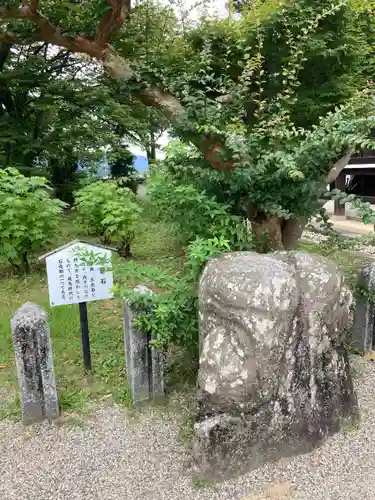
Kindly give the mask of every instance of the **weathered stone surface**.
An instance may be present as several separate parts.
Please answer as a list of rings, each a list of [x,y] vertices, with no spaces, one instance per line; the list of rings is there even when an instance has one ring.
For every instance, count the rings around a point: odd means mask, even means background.
[[[12,317],[11,324],[17,370],[20,387],[20,395],[22,411],[22,419],[25,424],[31,424],[45,419],[53,420],[59,417],[59,407],[54,372],[51,342],[47,314],[40,306],[30,303],[25,303]]]
[[[357,404],[352,385],[347,353],[344,347],[344,332],[351,322],[350,308],[352,297],[335,265],[322,257],[303,253],[281,252],[269,256],[244,252],[229,254],[210,261],[202,276],[200,286],[200,327],[201,353],[198,380],[198,409],[193,452],[197,473],[202,477],[227,477],[258,466],[267,461],[283,456],[309,451],[329,434],[339,429],[342,418],[357,416]]]
[[[155,347],[151,347],[151,355],[152,377],[152,384],[151,393],[152,397],[161,397],[165,396],[164,372],[165,358],[164,351],[161,349],[156,349]]]
[[[149,372],[148,339],[146,335],[135,328],[133,324],[133,311],[126,303],[124,314],[124,337],[126,360],[126,370],[133,403],[135,404],[149,399]]]
[[[353,347],[364,353],[372,351],[375,343],[375,286],[375,264],[371,263],[362,269],[358,277],[357,284],[359,291],[356,298],[356,306],[354,319],[352,339],[353,343]]]
[[[136,404],[149,399],[154,396],[164,396],[164,357],[161,351],[150,346],[151,337],[144,332],[138,331],[133,324],[133,316],[135,312],[128,304],[125,304],[124,319],[124,338],[126,358],[126,369],[133,403]],[[140,285],[134,289],[136,292],[149,294],[153,292],[144,286]]]

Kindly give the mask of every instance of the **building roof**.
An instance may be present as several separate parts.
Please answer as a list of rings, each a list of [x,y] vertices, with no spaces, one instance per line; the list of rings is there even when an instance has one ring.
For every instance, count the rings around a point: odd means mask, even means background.
[[[368,163],[360,164],[350,163],[344,168],[347,169],[375,169],[375,163]]]

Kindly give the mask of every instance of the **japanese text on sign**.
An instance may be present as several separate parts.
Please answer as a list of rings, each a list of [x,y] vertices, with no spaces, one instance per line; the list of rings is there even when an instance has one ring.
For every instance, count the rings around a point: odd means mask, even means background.
[[[111,251],[92,245],[80,243],[76,243],[51,255],[46,258],[48,281],[50,300],[50,306],[56,306],[98,300],[102,300],[113,297],[111,290],[113,286],[113,278],[110,261],[111,257]],[[87,265],[77,255],[77,248],[80,252],[82,249],[93,252],[97,255],[107,257],[109,264],[107,264],[104,273],[101,265]]]

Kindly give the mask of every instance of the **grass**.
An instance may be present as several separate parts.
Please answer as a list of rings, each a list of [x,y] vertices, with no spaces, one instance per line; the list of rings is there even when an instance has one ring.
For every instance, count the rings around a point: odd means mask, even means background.
[[[44,272],[23,279],[12,278],[3,281],[0,296],[0,385],[12,393],[18,388],[14,367],[13,349],[9,322],[12,314],[25,302],[35,302],[47,310],[49,314],[56,375],[61,405],[66,410],[82,408],[88,399],[111,396],[116,402],[128,402],[129,396],[124,371],[123,335],[121,319],[122,307],[118,301],[102,301],[88,304],[91,350],[94,369],[91,376],[83,375],[78,305],[50,308],[48,301],[48,289]],[[4,407],[0,414],[10,410]]]
[[[96,302],[88,304],[89,323],[93,371],[89,376],[83,373],[78,305],[49,308],[48,290],[44,264],[34,261],[33,266],[34,272],[28,277],[18,277],[12,274],[8,266],[0,262],[0,274],[3,278],[0,290],[0,417],[19,418],[18,384],[15,371],[13,348],[10,327],[10,317],[24,302],[36,302],[49,312],[54,361],[60,403],[67,416],[75,421],[75,412],[83,413],[90,402],[95,400],[112,401],[126,405],[130,405],[130,396],[125,374],[125,359],[123,343],[122,302],[114,300]],[[147,200],[143,200],[144,211],[132,249],[135,261],[139,263],[151,264],[173,273],[181,271],[186,260],[185,251],[174,231],[155,217]],[[350,286],[354,285],[359,268],[372,259],[359,254],[344,252],[335,252],[329,257],[335,261],[344,273]],[[170,384],[182,391],[191,386],[192,365],[186,358],[184,363],[180,363],[178,353],[174,356],[175,362],[171,364],[168,376]],[[45,251],[81,237],[87,238],[73,216],[69,214],[63,218],[57,239]],[[187,440],[191,432],[191,416],[187,410],[181,439]],[[301,242],[300,250],[320,253],[320,246],[309,242]]]
[[[48,289],[44,265],[34,263],[34,272],[28,277],[18,277],[11,274],[6,266],[0,270],[3,274],[8,273],[2,280],[0,292],[0,417],[19,417],[18,384],[15,370],[10,325],[10,317],[24,302],[34,302],[46,309],[49,314],[55,368],[60,404],[65,412],[83,411],[88,402],[95,400],[110,400],[122,404],[130,405],[130,396],[125,375],[125,359],[123,341],[123,306],[121,301],[113,300],[88,303],[88,312],[93,372],[89,375],[83,374],[78,304],[51,308],[49,304]],[[184,253],[178,240],[164,224],[156,220],[145,202],[145,211],[133,247],[134,258],[141,263],[151,263],[172,271],[181,269],[184,261]],[[58,237],[52,248],[63,244],[80,237],[87,238],[75,221],[74,216],[65,216],[62,222]]]
[[[217,490],[217,485],[212,481],[204,479],[195,478],[194,480],[193,478],[191,484],[194,489],[199,490],[204,489],[208,489]]]

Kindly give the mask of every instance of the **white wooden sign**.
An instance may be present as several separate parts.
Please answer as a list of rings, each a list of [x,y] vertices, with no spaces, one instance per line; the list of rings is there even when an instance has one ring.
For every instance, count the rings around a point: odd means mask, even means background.
[[[64,246],[44,256],[46,262],[50,302],[50,306],[56,306],[81,303],[112,298],[113,278],[111,261],[112,251],[103,247],[78,241]],[[98,256],[106,256],[108,263],[105,267],[105,272],[102,274],[103,265],[87,265],[76,255],[83,251],[93,252]]]

